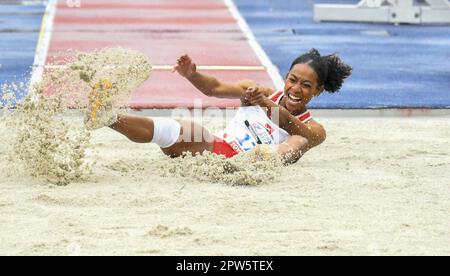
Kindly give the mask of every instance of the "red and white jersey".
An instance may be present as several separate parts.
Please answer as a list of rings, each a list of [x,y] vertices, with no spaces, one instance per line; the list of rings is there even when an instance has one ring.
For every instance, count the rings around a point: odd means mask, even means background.
[[[235,116],[228,124],[225,130],[216,136],[224,140],[232,147],[235,152],[240,153],[246,152],[251,150],[259,144],[273,145],[277,145],[282,143],[288,139],[290,135],[283,129],[278,126],[269,118],[264,110],[259,106],[240,107]]]
[[[230,145],[236,153],[240,153],[250,151],[259,144],[274,145],[280,144],[286,141],[290,136],[287,131],[281,128],[270,119],[266,112],[259,106],[248,106],[239,108],[234,118],[229,123],[224,131],[216,135]],[[284,92],[278,92],[269,97],[272,101],[279,105],[284,96]],[[297,117],[301,122],[306,123],[312,120],[311,113],[308,111]]]
[[[284,97],[285,97],[284,92],[280,91],[273,94],[268,98],[279,106],[281,102]],[[308,111],[307,111],[302,114],[296,117],[302,122],[305,123],[307,123],[313,119],[313,118],[310,112]]]

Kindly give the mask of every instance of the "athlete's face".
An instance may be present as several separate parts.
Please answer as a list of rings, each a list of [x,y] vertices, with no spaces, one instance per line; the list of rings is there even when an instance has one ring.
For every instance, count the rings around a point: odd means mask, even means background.
[[[306,106],[311,100],[314,96],[318,96],[323,90],[323,86],[319,86],[318,81],[318,77],[316,73],[313,68],[306,64],[296,64],[291,70],[286,77],[285,84],[284,92],[286,97],[286,107],[291,113],[304,110]]]

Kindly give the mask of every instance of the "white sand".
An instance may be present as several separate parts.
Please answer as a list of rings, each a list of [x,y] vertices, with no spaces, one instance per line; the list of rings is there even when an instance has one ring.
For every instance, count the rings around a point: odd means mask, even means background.
[[[238,255],[360,255],[450,255],[450,120],[446,118],[386,119],[341,119],[318,119],[328,128],[328,138],[326,143],[308,153],[298,164],[285,168],[275,182],[253,186],[232,186],[221,183],[210,183],[175,177],[162,178],[159,167],[164,157],[154,145],[132,143],[108,128],[93,132],[94,149],[88,152],[87,159],[94,173],[84,181],[60,187],[29,177],[17,175],[8,176],[6,158],[0,158],[0,255]],[[0,128],[0,155],[4,156],[8,133]],[[218,128],[220,122],[209,123]]]

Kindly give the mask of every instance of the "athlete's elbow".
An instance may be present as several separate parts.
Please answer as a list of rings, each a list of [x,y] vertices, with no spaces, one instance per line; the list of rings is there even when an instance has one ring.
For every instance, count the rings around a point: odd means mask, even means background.
[[[207,96],[208,97],[213,97],[214,95],[214,91],[210,90],[206,90],[202,92],[204,93],[203,94]]]
[[[221,87],[220,86],[216,86],[206,90],[205,93],[206,91],[205,95],[209,97],[217,97],[217,95],[219,95],[221,91]]]
[[[204,95],[208,97],[214,97],[216,93],[215,90],[207,87],[198,87],[198,90]]]
[[[319,141],[319,145],[323,143],[323,141],[324,143],[327,137],[326,131],[324,129],[323,132],[320,136],[318,140]]]
[[[228,94],[227,93],[225,89],[222,88],[224,87],[217,87],[215,88],[210,90],[210,92],[209,97],[224,98],[224,95]]]
[[[318,145],[322,144],[325,140],[326,140],[327,136],[326,130],[322,127],[318,132],[316,136],[317,144]]]
[[[326,138],[326,133],[324,129],[323,133],[318,134],[314,135],[315,136],[310,139],[308,139],[308,143],[309,141],[310,148],[312,148],[316,147],[320,145],[324,142],[325,142]]]

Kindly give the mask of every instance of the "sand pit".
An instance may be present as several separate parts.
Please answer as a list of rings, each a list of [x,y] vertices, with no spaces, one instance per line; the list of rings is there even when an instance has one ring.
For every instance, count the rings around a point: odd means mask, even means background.
[[[131,92],[149,78],[152,68],[148,57],[139,52],[121,48],[104,48],[89,53],[75,52],[65,60],[48,66],[41,80],[30,85],[29,89],[24,83],[14,84],[3,84],[0,88],[0,106],[5,107],[3,117],[1,122],[8,135],[2,143],[5,144],[5,158],[9,161],[4,170],[11,174],[26,174],[39,178],[43,178],[48,182],[59,185],[65,185],[82,178],[86,177],[89,171],[89,165],[84,159],[86,150],[90,144],[90,134],[83,123],[72,124],[63,117],[70,110],[82,116],[87,112],[94,116],[94,111],[90,109],[86,111],[86,107],[96,104],[100,107],[95,112],[95,119],[104,124],[113,118],[117,118],[116,114],[126,111],[122,108],[129,102]],[[109,87],[106,92],[105,86]]]
[[[407,119],[391,118],[376,119],[318,118],[328,129],[328,139],[325,144],[310,152],[296,165],[280,168],[271,181],[250,185],[231,185],[222,181],[200,180],[192,175],[183,177],[164,172],[172,163],[153,145],[132,143],[110,129],[102,129],[91,133],[91,146],[86,150],[85,163],[91,172],[65,186],[57,186],[43,179],[11,173],[6,170],[8,160],[0,158],[0,255],[266,255],[358,255],[450,255],[450,221],[448,214],[450,207],[450,121],[446,117],[430,119],[420,118]],[[0,154],[4,156],[9,135],[0,125]],[[77,126],[83,122],[81,116],[64,117],[69,125]],[[221,129],[223,122],[210,119],[206,125],[213,129]]]
[[[46,72],[42,83],[15,109],[5,113],[0,120],[0,234],[0,255],[313,255],[450,255],[450,222],[448,218],[450,191],[450,122],[447,117],[402,119],[398,118],[317,118],[328,129],[328,138],[326,143],[306,154],[299,163],[288,167],[282,166],[280,160],[259,161],[257,156],[242,155],[230,160],[210,155],[173,160],[163,155],[156,145],[135,144],[107,127],[90,133],[83,128],[83,113],[67,109],[84,107],[90,95],[98,82],[111,84],[114,97],[106,102],[112,106],[111,112],[123,112],[131,92],[150,76],[151,66],[145,55],[120,48],[111,48],[90,53],[79,53]],[[204,125],[215,133],[223,129],[226,123],[223,119],[207,118]],[[26,86],[19,84],[1,90],[23,90]],[[7,94],[2,93],[2,102],[15,100]]]

